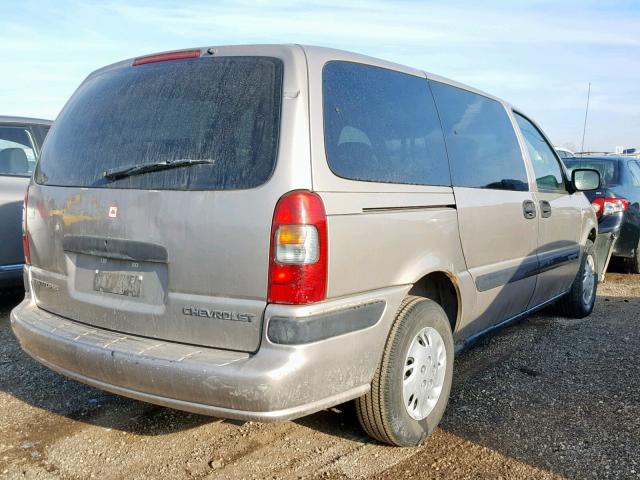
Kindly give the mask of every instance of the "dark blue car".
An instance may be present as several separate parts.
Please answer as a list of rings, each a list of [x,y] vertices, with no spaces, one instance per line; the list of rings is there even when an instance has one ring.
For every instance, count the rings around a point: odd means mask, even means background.
[[[601,178],[601,186],[598,190],[585,193],[594,206],[599,220],[599,233],[611,232],[618,237],[613,247],[612,257],[622,257],[632,273],[640,273],[640,160],[629,156],[605,156],[584,156],[562,159],[569,171],[578,168],[586,168],[599,170]]]

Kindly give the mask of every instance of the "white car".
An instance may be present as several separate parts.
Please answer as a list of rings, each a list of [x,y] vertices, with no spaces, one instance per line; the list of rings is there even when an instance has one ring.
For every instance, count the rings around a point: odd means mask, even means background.
[[[572,151],[566,148],[560,147],[554,147],[555,150],[559,157],[563,159],[567,158],[571,158],[575,157],[575,153]]]

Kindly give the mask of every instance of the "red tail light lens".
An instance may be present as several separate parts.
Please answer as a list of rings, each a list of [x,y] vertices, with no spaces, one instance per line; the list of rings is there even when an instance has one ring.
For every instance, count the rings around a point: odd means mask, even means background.
[[[617,213],[622,212],[628,209],[629,203],[628,199],[620,198],[613,198],[597,197],[592,202],[592,206],[595,212],[597,217],[605,216],[610,215]]]
[[[294,304],[305,304],[325,300],[327,285],[327,225],[325,209],[322,200],[317,194],[306,191],[292,191],[281,197],[276,206],[272,223],[268,299],[269,303]]]
[[[30,246],[28,229],[27,216],[28,199],[29,193],[28,188],[25,194],[25,198],[23,203],[22,214],[22,240],[25,263],[30,266],[31,263]]]
[[[201,52],[198,48],[197,50],[189,50],[165,53],[145,56],[136,58],[133,63],[133,66],[137,66],[152,63],[174,60],[191,58],[195,58],[199,57]]]

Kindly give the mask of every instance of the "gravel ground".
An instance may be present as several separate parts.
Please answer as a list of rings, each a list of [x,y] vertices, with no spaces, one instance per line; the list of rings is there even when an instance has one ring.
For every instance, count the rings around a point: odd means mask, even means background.
[[[184,413],[119,397],[70,381],[37,364],[21,352],[10,330],[8,312],[19,300],[17,293],[0,295],[0,476],[8,478],[275,478],[470,478],[479,479],[612,478],[640,478],[640,276],[611,274],[601,287],[593,316],[583,320],[566,320],[547,310],[485,340],[457,356],[451,400],[443,422],[426,445],[412,450],[384,446],[368,440],[359,428],[352,408],[348,404],[292,422],[269,425],[233,422]]]

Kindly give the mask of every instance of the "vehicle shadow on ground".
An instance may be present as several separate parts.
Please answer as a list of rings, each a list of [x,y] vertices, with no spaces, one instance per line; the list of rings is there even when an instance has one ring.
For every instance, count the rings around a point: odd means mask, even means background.
[[[640,357],[637,346],[640,342],[640,297],[608,297],[600,295],[593,316],[582,320],[559,318],[551,308],[481,340],[457,357],[450,403],[439,428],[456,436],[533,466],[572,478],[615,476],[629,477],[640,454],[640,397],[635,385],[640,375]],[[0,297],[0,389],[23,402],[71,420],[141,435],[160,435],[191,429],[205,424],[222,420],[155,406],[106,393],[65,378],[41,366],[22,352],[9,328],[7,302],[17,303],[19,298]],[[346,404],[296,420],[297,425],[358,443],[377,445],[359,428],[353,404]],[[413,455],[429,454],[429,442]]]
[[[613,257],[610,261],[607,269],[607,273],[618,274],[629,274],[629,265],[625,262],[623,258]],[[605,282],[606,280],[606,274],[605,276]]]
[[[529,465],[570,478],[628,478],[640,476],[640,392],[636,386],[640,373],[640,297],[612,297],[599,295],[593,316],[579,320],[563,318],[551,307],[495,334],[484,338],[456,358],[454,382],[448,407],[439,428],[458,437]],[[370,442],[360,429],[352,407],[341,407],[298,420],[298,424],[358,442]],[[431,456],[428,442],[413,455]]]
[[[162,435],[192,429],[208,423],[225,423],[241,427],[244,422],[199,415],[154,405],[109,393],[67,378],[41,365],[22,351],[10,328],[9,313],[24,297],[23,290],[0,291],[0,390],[27,404],[73,421],[139,435]],[[327,433],[365,442],[368,437],[359,429],[355,415],[343,415],[342,410],[330,409],[305,418],[306,425],[319,431],[328,427]],[[56,436],[47,431],[47,425],[39,425],[34,434],[49,442]],[[341,429],[339,424],[345,421],[350,425],[345,429]],[[340,408],[349,408],[351,404],[346,404]]]
[[[22,351],[10,328],[9,311],[23,299],[24,292],[20,290],[0,291],[0,390],[32,406],[72,420],[141,435],[160,435],[193,428],[206,423],[223,421],[218,419],[165,408],[114,395],[66,378],[42,366]]]
[[[0,297],[0,335],[1,355],[10,357],[3,361],[0,356],[0,391],[4,391],[34,406],[73,420],[82,421],[109,428],[114,428],[142,435],[157,435],[181,429],[189,429],[209,422],[221,420],[159,407],[107,393],[68,379],[49,370],[28,357],[20,348],[10,329],[8,318],[8,311],[20,301],[20,297],[11,294]],[[354,441],[366,441],[367,437],[356,424],[355,414],[347,415],[348,407],[343,414],[340,409],[325,411],[298,421],[299,424],[321,431],[328,428],[331,435],[338,435]],[[574,245],[569,242],[558,241],[544,246],[551,250]],[[327,418],[339,414],[346,419],[336,425]]]

